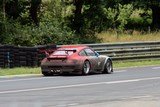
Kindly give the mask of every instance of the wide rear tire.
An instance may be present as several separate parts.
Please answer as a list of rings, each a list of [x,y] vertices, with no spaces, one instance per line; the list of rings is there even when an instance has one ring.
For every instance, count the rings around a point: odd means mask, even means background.
[[[42,72],[43,76],[52,76],[53,74],[45,72]]]
[[[113,68],[112,61],[111,60],[107,60],[106,65],[105,63],[105,67],[103,73],[105,74],[109,74],[113,73]]]
[[[82,75],[88,75],[90,72],[91,66],[89,61],[87,60],[86,60],[83,65],[82,71]]]

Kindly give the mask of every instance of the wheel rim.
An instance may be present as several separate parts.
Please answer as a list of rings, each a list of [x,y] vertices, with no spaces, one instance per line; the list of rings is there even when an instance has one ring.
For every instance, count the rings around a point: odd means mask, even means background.
[[[87,74],[89,73],[90,69],[90,64],[87,60],[84,64],[83,69],[84,73]]]
[[[110,73],[112,72],[112,66],[111,62],[107,62],[106,65],[107,72]]]

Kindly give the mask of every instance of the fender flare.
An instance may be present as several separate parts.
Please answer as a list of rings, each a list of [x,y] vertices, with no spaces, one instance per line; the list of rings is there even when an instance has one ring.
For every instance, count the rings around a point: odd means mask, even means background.
[[[108,60],[111,60],[112,63],[112,59],[109,57],[104,55],[102,56],[101,54],[101,57],[105,57],[106,58],[102,68],[102,70],[103,72],[105,68],[105,64],[106,64]]]

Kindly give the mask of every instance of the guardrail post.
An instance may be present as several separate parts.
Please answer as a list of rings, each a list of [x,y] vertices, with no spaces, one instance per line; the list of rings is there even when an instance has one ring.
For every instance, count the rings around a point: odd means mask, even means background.
[[[11,68],[9,67],[11,67],[10,64],[11,60],[10,59],[10,52],[7,52],[7,67]]]

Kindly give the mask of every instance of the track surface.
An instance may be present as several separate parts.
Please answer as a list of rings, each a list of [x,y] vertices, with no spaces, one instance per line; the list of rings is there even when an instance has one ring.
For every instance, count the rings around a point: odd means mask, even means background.
[[[98,107],[96,106],[103,107],[156,107],[160,107],[160,66],[153,66],[149,67],[126,68],[117,70],[112,74],[98,74],[86,76],[61,76],[45,77],[41,76],[33,77],[4,78],[0,78],[0,107]]]

